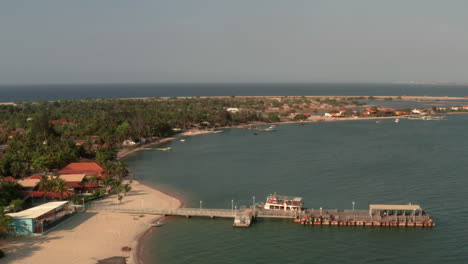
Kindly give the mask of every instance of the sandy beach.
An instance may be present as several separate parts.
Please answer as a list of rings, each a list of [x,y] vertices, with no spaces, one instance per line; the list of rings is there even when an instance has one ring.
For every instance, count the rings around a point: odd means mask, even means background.
[[[149,224],[157,219],[157,216],[128,214],[98,211],[91,208],[86,211],[69,219],[48,234],[38,237],[27,237],[11,238],[0,241],[0,248],[6,252],[6,256],[0,263],[23,264],[40,264],[63,263],[72,264],[95,263],[99,260],[117,256],[128,257],[127,264],[137,264],[138,242],[140,237],[150,228]],[[161,192],[142,184],[134,180],[131,185],[132,189],[123,200],[121,206],[129,208],[134,207],[139,208],[143,206],[147,208],[166,208],[179,207],[182,202]],[[98,206],[118,206],[117,196],[113,195],[94,203]],[[131,247],[131,252],[122,251],[122,247]]]

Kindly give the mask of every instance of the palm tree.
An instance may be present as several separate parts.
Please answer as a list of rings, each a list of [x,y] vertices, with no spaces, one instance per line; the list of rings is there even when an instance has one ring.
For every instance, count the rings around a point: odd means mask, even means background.
[[[131,188],[130,184],[126,184],[124,185],[123,186],[124,195],[125,197],[130,190],[131,192],[132,186]]]
[[[104,185],[106,190],[106,194],[108,194],[110,189],[111,189],[111,185],[112,187],[114,183],[114,180],[112,178],[108,177],[103,180],[103,185]]]
[[[117,193],[115,194],[120,194],[123,190],[123,186],[121,181],[117,180],[114,180],[113,183],[113,190]]]
[[[120,180],[124,177],[128,175],[128,171],[127,166],[123,161],[117,161],[115,165],[115,173],[119,180]]]
[[[40,182],[38,184],[38,189],[42,191],[50,191],[52,186],[52,182],[47,176],[43,175],[44,176],[41,176]]]
[[[21,209],[22,209],[24,202],[24,200],[22,199],[15,199],[10,202],[10,206],[11,206],[14,212],[16,212]]]
[[[93,183],[98,183],[99,181],[99,179],[96,174],[93,174],[92,176],[88,178],[88,182]]]
[[[53,191],[58,193],[61,200],[63,199],[63,195],[67,190],[68,189],[66,185],[66,182],[62,179],[58,178],[56,179],[55,179],[53,183],[53,187],[52,189]]]

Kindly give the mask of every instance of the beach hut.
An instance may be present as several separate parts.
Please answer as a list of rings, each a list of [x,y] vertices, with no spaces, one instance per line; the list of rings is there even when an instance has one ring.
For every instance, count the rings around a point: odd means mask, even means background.
[[[68,207],[69,201],[60,201],[58,202],[51,202],[40,205],[20,212],[7,214],[9,216],[13,218],[14,230],[16,234],[29,235],[39,234],[43,233],[55,225],[57,221],[58,221],[68,214],[72,213],[72,210]]]

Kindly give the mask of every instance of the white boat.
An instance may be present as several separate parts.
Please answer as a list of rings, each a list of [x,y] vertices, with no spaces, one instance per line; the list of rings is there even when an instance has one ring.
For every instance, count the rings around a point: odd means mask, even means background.
[[[180,142],[185,142],[187,140],[185,139],[180,139]]]
[[[263,132],[268,132],[275,131],[276,126],[274,125],[272,125],[267,128],[256,128],[255,130]]]
[[[167,147],[165,148],[156,148],[156,150],[164,151],[168,151],[173,149],[171,147]]]
[[[398,117],[396,120],[395,118],[395,123],[399,123],[400,121],[400,119]]]
[[[162,222],[158,221],[159,222],[151,223],[150,226],[155,227],[160,227],[164,225]]]
[[[267,198],[265,204],[263,208],[266,210],[271,210],[292,211],[301,211],[303,207],[302,197],[288,196],[272,194],[270,194]]]

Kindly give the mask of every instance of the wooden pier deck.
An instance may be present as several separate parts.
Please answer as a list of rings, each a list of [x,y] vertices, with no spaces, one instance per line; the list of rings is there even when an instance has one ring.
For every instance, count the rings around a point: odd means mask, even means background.
[[[267,218],[292,219],[297,223],[305,225],[326,225],[349,226],[357,226],[420,227],[432,227],[436,225],[432,220],[429,215],[421,214],[408,214],[392,215],[370,214],[369,210],[348,210],[340,211],[336,209],[307,209],[299,211],[265,210],[266,209],[248,207],[234,210],[230,209],[187,208],[167,209],[140,208],[110,207],[91,207],[91,210],[99,210],[125,213],[173,216],[223,218],[234,218],[233,227],[249,227],[255,218]]]

